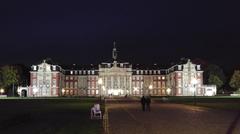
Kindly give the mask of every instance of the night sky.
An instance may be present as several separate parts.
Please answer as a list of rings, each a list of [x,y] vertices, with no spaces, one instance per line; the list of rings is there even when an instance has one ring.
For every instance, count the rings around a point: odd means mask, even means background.
[[[190,1],[174,0],[143,1],[139,0],[113,0],[109,1],[99,0],[89,0],[65,1],[61,0],[53,1],[43,1],[29,0],[31,1],[18,0],[14,1],[6,0],[5,3],[1,3],[0,14],[0,42],[1,46],[0,61],[1,64],[15,63],[20,63],[29,65],[37,63],[44,58],[49,57],[57,62],[69,64],[73,63],[82,64],[97,64],[101,62],[111,60],[111,52],[113,45],[113,41],[117,41],[117,47],[119,51],[119,58],[123,61],[127,61],[133,63],[142,63],[149,64],[154,63],[165,64],[178,61],[181,57],[198,58],[217,64],[229,70],[239,66],[240,36],[240,20],[239,15],[240,11],[239,4],[233,2],[220,0],[216,1],[202,0],[198,1],[194,0]]]

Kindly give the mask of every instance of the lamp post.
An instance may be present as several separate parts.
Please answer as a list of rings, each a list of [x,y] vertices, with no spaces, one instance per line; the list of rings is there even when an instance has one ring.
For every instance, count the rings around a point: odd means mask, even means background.
[[[4,92],[4,89],[0,89],[1,96]]]
[[[191,81],[193,93],[194,93],[194,105],[196,105],[196,85],[198,82],[196,78],[193,78]]]
[[[153,87],[150,83],[149,88],[150,92],[151,91],[149,95],[151,95],[151,94]]]
[[[62,92],[62,96],[66,95],[65,94],[65,89],[63,87]]]
[[[136,97],[136,93],[138,90],[138,88],[136,87],[133,88],[134,94]]]
[[[101,101],[102,90],[102,86],[103,82],[102,78],[99,78],[98,81],[99,88],[100,94],[100,99]]]
[[[168,88],[167,88],[166,92],[167,90],[167,95],[170,96],[171,90],[172,89]]]
[[[38,88],[34,87],[33,90],[33,97],[35,97],[37,92],[38,92]]]
[[[105,86],[102,86],[103,94],[104,97],[106,93],[106,90]]]

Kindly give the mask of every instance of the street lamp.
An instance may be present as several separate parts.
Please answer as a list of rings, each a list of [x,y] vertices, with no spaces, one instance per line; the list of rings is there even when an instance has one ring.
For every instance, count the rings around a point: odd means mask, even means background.
[[[135,97],[137,93],[136,93],[138,90],[138,88],[136,87],[133,88],[134,93]]]
[[[170,96],[171,90],[172,89],[168,88],[167,88],[166,92],[167,90],[167,95]]]
[[[152,85],[149,85],[150,94],[151,94],[153,87]]]
[[[4,92],[4,89],[0,89],[1,96]]]
[[[65,95],[65,89],[63,87],[62,92],[62,96]]]
[[[106,89],[105,86],[102,86],[103,93],[105,96],[106,92],[105,94]]]
[[[192,87],[191,87],[193,91],[194,95],[194,105],[196,105],[196,85],[198,82],[196,78],[193,78],[191,81]]]
[[[103,82],[102,78],[99,78],[98,81],[99,88],[100,94],[100,99],[101,101],[102,90],[101,92]]]
[[[33,96],[36,96],[37,91],[38,93],[38,88],[34,87],[33,90]]]

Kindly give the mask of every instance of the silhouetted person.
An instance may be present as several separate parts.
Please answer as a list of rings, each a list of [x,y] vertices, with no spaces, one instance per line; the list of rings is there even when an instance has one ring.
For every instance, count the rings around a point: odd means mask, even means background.
[[[149,95],[147,98],[146,96],[146,110],[149,111],[150,111],[150,109],[151,99]]]
[[[142,110],[145,111],[146,100],[144,96],[142,96],[141,100]]]

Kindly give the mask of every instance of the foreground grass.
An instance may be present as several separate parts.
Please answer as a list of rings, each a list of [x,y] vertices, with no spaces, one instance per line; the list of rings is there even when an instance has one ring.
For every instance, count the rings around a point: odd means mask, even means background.
[[[102,129],[102,124],[101,120],[90,120],[90,108],[94,103],[98,103],[98,99],[94,98],[77,98],[73,99],[63,98],[33,99],[18,99],[12,98],[8,99],[0,100],[0,127],[3,133],[16,133],[33,134],[31,133],[38,134],[51,134],[55,133],[60,134],[97,134],[101,133]]]

